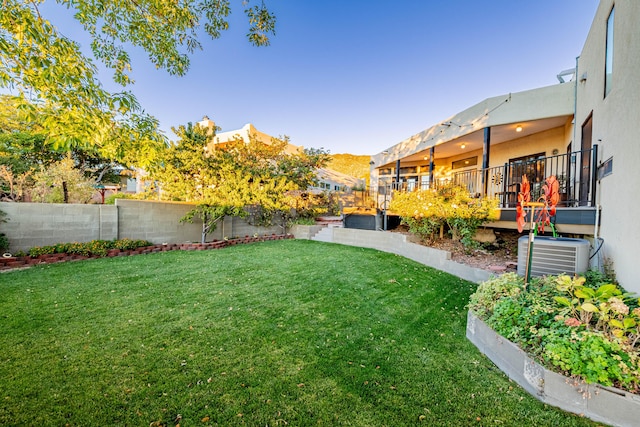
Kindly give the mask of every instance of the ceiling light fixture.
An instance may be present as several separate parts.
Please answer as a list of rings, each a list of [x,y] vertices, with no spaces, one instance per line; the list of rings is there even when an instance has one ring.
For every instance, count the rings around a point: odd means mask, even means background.
[[[515,130],[517,131],[515,132],[522,132],[523,129],[521,125],[517,125]]]
[[[467,146],[463,143],[460,147],[461,149],[465,149],[466,147]]]

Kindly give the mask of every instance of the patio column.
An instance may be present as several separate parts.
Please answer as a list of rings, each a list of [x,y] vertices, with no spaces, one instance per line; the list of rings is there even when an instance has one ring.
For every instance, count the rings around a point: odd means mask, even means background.
[[[430,147],[429,158],[429,188],[433,188],[434,170],[435,146]]]
[[[396,162],[395,171],[396,189],[400,190],[400,161],[401,163],[400,159],[397,159]]]
[[[483,196],[487,194],[488,184],[488,173],[490,158],[490,150],[491,130],[490,126],[489,127],[484,128],[483,153],[482,162],[482,194]]]

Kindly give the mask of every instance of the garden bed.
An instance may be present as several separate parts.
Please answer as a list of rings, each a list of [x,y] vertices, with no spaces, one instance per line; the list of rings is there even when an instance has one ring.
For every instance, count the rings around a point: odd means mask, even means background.
[[[612,387],[605,387],[598,384],[589,384],[566,377],[542,367],[515,344],[493,331],[486,323],[469,310],[466,333],[467,338],[501,370],[533,396],[541,401],[560,408],[566,411],[585,416],[596,421],[616,426],[637,426],[640,415],[640,396]]]
[[[127,250],[113,249],[106,251],[104,257],[126,256],[178,250],[201,250],[220,249],[228,246],[272,240],[290,239],[294,236],[289,234],[283,235],[274,235],[254,236],[247,236],[239,238],[202,243],[162,244],[149,245]],[[46,264],[70,261],[74,261],[102,257],[95,254],[82,255],[62,253],[45,253],[35,256],[12,256],[0,257],[0,272],[20,268],[26,268],[38,264]]]
[[[409,240],[415,243],[441,250],[449,252],[453,261],[473,267],[493,272],[497,274],[508,271],[516,272],[517,264],[517,260],[518,240],[523,234],[513,230],[504,229],[496,230],[491,229],[495,235],[495,241],[481,244],[479,248],[468,248],[463,245],[461,241],[452,239],[448,236],[429,242],[422,241],[416,236],[408,231],[408,227],[402,225],[391,231],[407,235]]]

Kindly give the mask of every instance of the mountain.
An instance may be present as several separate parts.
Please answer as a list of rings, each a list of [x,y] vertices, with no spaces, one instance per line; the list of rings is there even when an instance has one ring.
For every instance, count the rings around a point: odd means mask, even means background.
[[[359,179],[366,178],[368,184],[369,179],[370,163],[370,155],[331,154],[331,160],[327,166],[328,168],[336,171]]]

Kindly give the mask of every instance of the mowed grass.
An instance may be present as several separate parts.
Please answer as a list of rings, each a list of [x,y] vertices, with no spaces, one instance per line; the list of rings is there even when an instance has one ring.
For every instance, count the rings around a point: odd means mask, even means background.
[[[514,385],[465,339],[466,304],[476,285],[400,257],[372,250],[306,241],[289,240],[230,247],[220,251],[172,252],[41,266],[0,275],[0,425],[77,426],[203,426],[207,425],[292,426],[405,426],[594,426],[590,421],[541,404]]]

